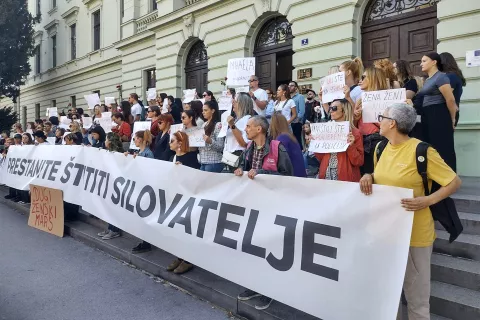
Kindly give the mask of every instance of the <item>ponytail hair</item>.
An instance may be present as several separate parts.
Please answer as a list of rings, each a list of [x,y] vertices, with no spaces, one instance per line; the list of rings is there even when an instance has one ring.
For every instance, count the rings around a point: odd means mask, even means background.
[[[136,137],[139,138],[143,139],[143,142],[147,147],[151,145],[152,141],[152,135],[150,131],[151,130],[143,130],[141,131],[137,131],[135,134]]]
[[[349,60],[342,63],[341,66],[343,66],[344,70],[348,70],[351,71],[355,82],[358,83],[363,72],[364,66],[362,60],[358,57],[357,57],[352,60]]]
[[[189,144],[189,138],[187,134],[185,132],[181,131],[178,131],[173,134],[178,143],[181,143],[180,151],[183,152],[189,152],[190,149]]]

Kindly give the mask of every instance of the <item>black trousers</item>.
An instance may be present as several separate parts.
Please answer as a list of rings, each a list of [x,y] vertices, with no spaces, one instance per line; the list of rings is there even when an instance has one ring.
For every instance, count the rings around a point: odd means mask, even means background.
[[[456,164],[456,155],[454,145],[454,132],[451,117],[448,108],[446,104],[439,104],[435,105],[430,105],[422,108],[422,128],[424,141],[428,143],[434,147],[446,163],[448,165],[456,172],[457,171]]]
[[[292,127],[293,134],[296,138],[298,142],[301,147],[301,149],[303,149],[302,142],[302,134],[303,124],[301,123],[291,123],[291,127]]]

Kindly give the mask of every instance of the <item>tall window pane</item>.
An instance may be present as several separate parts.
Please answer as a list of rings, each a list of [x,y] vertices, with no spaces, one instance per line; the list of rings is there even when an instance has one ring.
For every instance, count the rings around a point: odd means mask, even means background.
[[[51,37],[52,41],[52,67],[56,67],[57,63],[56,46],[56,35]]]
[[[39,44],[36,48],[35,55],[35,62],[36,74],[40,74],[41,72],[41,55],[40,46]]]
[[[94,50],[99,50],[100,48],[100,9],[93,14],[93,19],[94,39]]]
[[[71,35],[71,60],[76,59],[76,24],[74,24],[70,27]]]

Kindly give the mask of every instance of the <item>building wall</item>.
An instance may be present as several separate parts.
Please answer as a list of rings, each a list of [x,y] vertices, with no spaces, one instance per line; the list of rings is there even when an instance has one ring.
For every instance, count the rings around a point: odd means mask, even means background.
[[[58,1],[58,10],[43,15],[42,23],[36,28],[42,31],[42,74],[30,76],[21,91],[20,105],[28,107],[28,120],[33,119],[35,102],[42,105],[42,114],[52,99],[56,99],[59,107],[69,102],[70,95],[77,95],[77,106],[85,106],[83,95],[100,89],[102,98],[108,95],[118,96],[115,86],[121,83],[124,97],[131,92],[136,92],[141,98],[146,94],[145,69],[156,68],[157,91],[179,96],[185,88],[185,60],[191,46],[200,39],[207,46],[209,89],[217,94],[224,89],[220,82],[227,75],[227,59],[253,55],[255,41],[258,33],[265,22],[277,15],[284,15],[292,23],[293,43],[293,79],[297,79],[297,69],[312,68],[312,78],[299,81],[300,85],[310,83],[315,90],[319,89],[319,79],[325,75],[330,67],[361,54],[361,27],[363,15],[369,0],[201,0],[197,1],[167,0],[158,1],[158,11],[151,12],[151,0],[123,0],[125,11],[123,18],[118,0],[71,0],[70,2]],[[479,68],[465,68],[465,51],[480,48],[480,24],[476,23],[480,17],[480,2],[473,0],[462,0],[462,7],[454,0],[442,0],[438,5],[438,52],[449,51],[456,57],[466,76],[468,83],[462,99],[460,124],[456,132],[457,154],[460,174],[480,176],[480,171],[473,160],[480,156],[480,92],[474,89],[480,83]],[[43,28],[54,19],[57,19],[58,67],[50,69],[48,48],[49,31]],[[102,10],[102,48],[92,53],[92,12],[99,8]],[[77,19],[77,59],[68,62],[68,26],[73,19]],[[60,16],[74,6],[79,6],[78,14],[65,19]],[[309,45],[302,46],[301,39],[309,39]],[[29,4],[34,13],[35,0],[30,0]],[[41,1],[46,6],[48,1]]]

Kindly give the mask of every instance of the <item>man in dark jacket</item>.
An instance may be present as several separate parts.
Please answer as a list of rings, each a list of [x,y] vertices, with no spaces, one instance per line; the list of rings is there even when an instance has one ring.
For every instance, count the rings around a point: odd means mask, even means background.
[[[248,172],[248,176],[251,180],[258,174],[272,174],[288,176],[293,176],[293,166],[285,148],[279,141],[272,142],[267,137],[269,125],[265,117],[256,115],[252,117],[248,122],[246,128],[247,139],[251,140],[246,150],[243,153],[240,160],[239,167],[234,172],[236,176],[242,176],[244,171]],[[238,295],[238,299],[242,301],[250,300],[255,297],[260,297],[260,302],[255,305],[256,310],[263,310],[268,308],[272,302],[272,298],[264,296],[252,290],[248,289]],[[271,147],[277,147],[279,152],[272,150]]]

